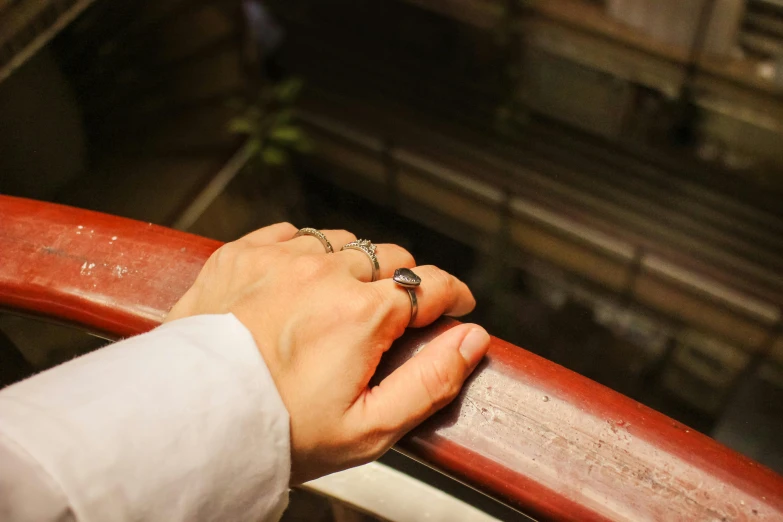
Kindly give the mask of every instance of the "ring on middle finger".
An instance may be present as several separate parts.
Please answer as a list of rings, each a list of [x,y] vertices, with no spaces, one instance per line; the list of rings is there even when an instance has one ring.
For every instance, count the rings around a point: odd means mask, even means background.
[[[364,253],[369,257],[372,267],[372,280],[373,282],[378,280],[380,269],[378,258],[376,254],[376,246],[371,241],[364,239],[361,239],[348,243],[341,248],[341,251],[351,249],[360,251]]]

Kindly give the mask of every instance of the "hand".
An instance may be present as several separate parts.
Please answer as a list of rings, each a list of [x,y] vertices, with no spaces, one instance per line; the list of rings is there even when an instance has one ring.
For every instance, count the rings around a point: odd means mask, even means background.
[[[166,321],[199,314],[233,313],[251,332],[272,376],[290,416],[292,475],[292,485],[376,459],[412,428],[456,397],[463,383],[487,351],[490,336],[477,325],[463,324],[441,335],[376,386],[368,386],[382,355],[407,327],[411,311],[408,293],[390,279],[396,267],[414,268],[423,281],[417,291],[419,308],[414,327],[427,325],[443,314],[458,316],[470,312],[476,304],[466,284],[434,266],[415,266],[414,258],[403,248],[388,243],[376,246],[381,269],[379,280],[372,283],[369,257],[357,250],[338,251],[344,244],[357,239],[347,231],[324,231],[336,253],[327,255],[318,239],[310,236],[293,237],[297,229],[290,224],[284,223],[263,228],[218,249],[208,260],[194,284],[169,313]]]

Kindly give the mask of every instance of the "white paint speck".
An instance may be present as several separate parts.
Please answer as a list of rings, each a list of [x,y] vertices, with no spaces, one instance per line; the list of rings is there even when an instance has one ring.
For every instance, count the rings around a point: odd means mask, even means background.
[[[84,228],[82,225],[77,226],[78,229],[80,230]]]
[[[116,241],[118,239],[117,236],[113,236],[111,239],[112,241]]]
[[[120,265],[116,265],[113,270],[113,275],[118,278],[122,278],[124,275],[128,273],[128,269],[127,268]]]
[[[80,274],[83,275],[91,275],[91,270],[96,266],[95,263],[92,263],[84,262],[80,269]]]

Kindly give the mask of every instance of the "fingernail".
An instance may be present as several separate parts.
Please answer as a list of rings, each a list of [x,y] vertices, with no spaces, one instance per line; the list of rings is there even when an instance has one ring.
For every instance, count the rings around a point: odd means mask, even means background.
[[[468,364],[472,367],[476,365],[480,361],[487,351],[490,337],[486,331],[477,327],[470,330],[463,340],[459,348],[461,354]]]

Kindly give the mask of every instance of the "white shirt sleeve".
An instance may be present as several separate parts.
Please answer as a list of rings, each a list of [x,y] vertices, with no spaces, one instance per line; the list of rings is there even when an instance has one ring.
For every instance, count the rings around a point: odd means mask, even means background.
[[[232,314],[188,317],[81,357],[0,391],[0,520],[7,522],[48,522],[72,520],[80,522],[151,521],[262,521],[279,519],[287,504],[290,469],[289,416],[250,333]]]

